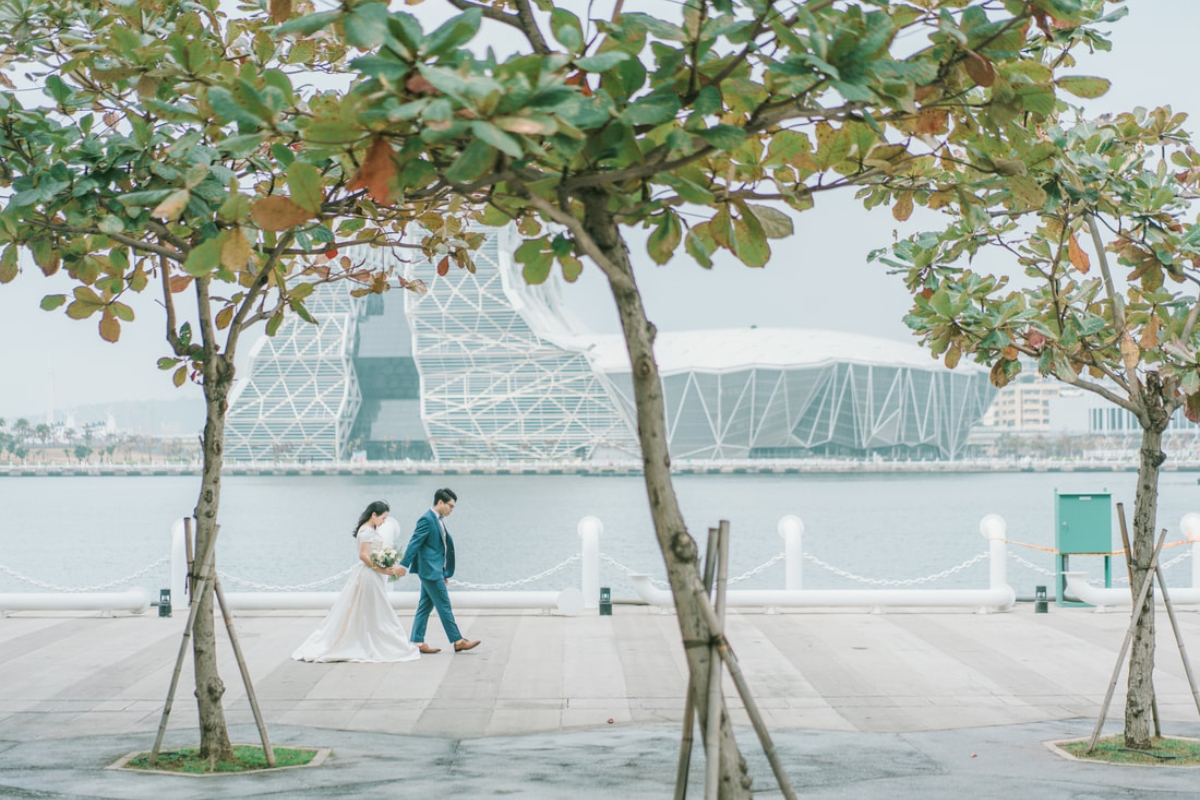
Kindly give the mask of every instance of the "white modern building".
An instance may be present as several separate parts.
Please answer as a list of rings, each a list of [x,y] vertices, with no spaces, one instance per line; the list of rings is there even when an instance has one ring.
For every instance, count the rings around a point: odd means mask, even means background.
[[[566,309],[558,282],[527,286],[510,258],[518,242],[508,230],[492,231],[475,258],[474,272],[453,268],[443,277],[423,258],[402,266],[407,278],[422,280],[430,290],[424,296],[403,290],[354,301],[347,286],[332,287],[320,330],[292,318],[270,343],[257,346],[247,385],[238,387],[229,418],[228,458],[334,460],[363,449],[370,458],[414,457],[440,460],[637,458],[638,452],[630,366],[622,337],[588,332]],[[801,457],[812,453],[950,458],[958,453],[995,394],[984,371],[969,364],[949,372],[918,346],[825,330],[752,329],[660,332],[655,344],[665,396],[670,450],[676,459]],[[289,401],[290,386],[313,402]]]

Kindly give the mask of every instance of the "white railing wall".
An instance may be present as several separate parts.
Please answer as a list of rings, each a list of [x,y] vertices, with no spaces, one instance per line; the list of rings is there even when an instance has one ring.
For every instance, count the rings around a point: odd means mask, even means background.
[[[932,575],[914,578],[871,578],[847,572],[803,550],[804,522],[794,514],[780,518],[777,528],[783,550],[759,566],[728,580],[731,587],[784,562],[783,589],[729,589],[726,599],[730,606],[780,608],[859,606],[874,609],[899,606],[967,607],[993,611],[1010,608],[1016,597],[1008,583],[1007,558],[1046,575],[1054,575],[1008,552],[1005,520],[994,514],[982,518],[979,531],[988,541],[988,549],[969,560]],[[596,517],[586,516],[577,524],[580,552],[535,575],[500,583],[480,584],[454,579],[451,599],[460,608],[531,608],[570,614],[597,609],[603,564],[629,576],[638,595],[647,603],[664,609],[674,607],[673,598],[666,584],[630,568],[599,550],[604,524]],[[181,518],[171,528],[169,555],[125,578],[89,587],[64,587],[38,581],[0,564],[0,572],[45,591],[25,593],[0,593],[0,614],[16,611],[126,611],[141,614],[151,606],[151,593],[142,588],[113,589],[131,583],[169,560],[169,585],[175,609],[187,607],[188,595],[184,524]],[[349,569],[321,580],[290,586],[260,584],[220,571],[230,605],[237,610],[319,610],[329,608],[338,593],[318,590],[328,585],[333,590],[349,574]],[[1189,542],[1189,550],[1165,566],[1192,556],[1192,587],[1170,590],[1177,603],[1200,603],[1200,514],[1187,514],[1179,523]],[[1075,597],[1098,606],[1129,605],[1129,589],[1088,586],[1081,573],[1068,573],[1068,586]],[[924,587],[987,559],[989,563],[988,587],[976,589],[936,589]],[[841,578],[862,584],[866,589],[804,590],[803,563],[807,560]],[[531,590],[524,587],[566,570],[578,561],[580,570],[579,587],[572,585],[559,590]],[[391,589],[389,599],[394,608],[414,608],[419,592]],[[230,585],[241,585],[258,591],[230,591]]]

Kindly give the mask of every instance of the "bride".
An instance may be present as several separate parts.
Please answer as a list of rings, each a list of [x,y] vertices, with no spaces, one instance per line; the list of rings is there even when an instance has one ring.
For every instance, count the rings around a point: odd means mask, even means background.
[[[360,563],[353,568],[349,580],[336,599],[324,621],[292,655],[293,660],[313,662],[394,662],[420,659],[420,653],[416,646],[409,642],[407,634],[389,603],[386,590],[386,580],[389,575],[404,576],[408,570],[399,565],[384,569],[373,564],[370,556],[384,548],[383,536],[379,529],[388,516],[389,508],[382,500],[370,504],[360,517],[355,535]]]

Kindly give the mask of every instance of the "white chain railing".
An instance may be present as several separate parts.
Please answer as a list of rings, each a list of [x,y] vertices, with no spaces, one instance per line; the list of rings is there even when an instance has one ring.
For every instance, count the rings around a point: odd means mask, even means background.
[[[833,566],[806,552],[802,554],[805,559],[825,569],[835,575],[869,585],[895,587],[917,585],[942,579],[960,571],[968,568],[988,558],[990,554],[985,551],[967,561],[936,574],[919,578],[905,579],[875,579],[857,575]]]
[[[600,560],[610,565],[627,576],[638,574],[644,574],[630,568],[621,563],[604,553],[599,553]],[[651,584],[660,589],[670,589],[669,584],[665,581],[655,578],[650,578]]]
[[[510,589],[537,581],[550,576],[573,564],[578,563],[581,559],[581,555],[576,554],[548,569],[534,575],[520,579],[498,583],[486,584],[473,583],[452,578],[452,586],[456,588],[463,588],[477,590],[501,590]]]
[[[761,573],[783,560],[787,554],[781,552],[762,564],[742,574],[727,580],[727,584],[732,585],[744,581]],[[627,576],[634,574],[640,574],[617,561],[606,554],[600,553],[600,560],[612,566]],[[669,589],[669,584],[662,580],[651,577],[651,583],[659,589]]]
[[[772,558],[755,568],[735,577],[727,579],[727,584],[732,585],[744,581],[761,573],[775,564],[783,560],[787,554],[780,552]]]
[[[1016,563],[1042,575],[1054,578],[1057,573],[1043,568],[1024,559],[1011,551],[1009,551],[1009,557]],[[1165,571],[1193,555],[1190,551],[1186,551],[1159,566]],[[1119,576],[1111,580],[1116,584],[1128,584],[1129,580],[1127,576]],[[1090,584],[1099,586],[1102,582],[1101,578],[1093,578],[1086,581]]]
[[[107,583],[83,587],[66,587],[44,582],[17,572],[3,565],[0,565],[1,572],[17,580],[44,590],[65,593],[83,593],[98,592],[131,582],[170,561],[170,556],[165,556],[157,561],[130,575]]]
[[[1053,578],[1056,577],[1056,573],[1050,570],[1045,569],[1019,556],[1010,550],[1008,553],[1009,557],[1018,564],[1039,574]]]
[[[352,566],[335,575],[316,581],[303,584],[287,585],[264,584],[237,577],[222,570],[218,570],[218,574],[221,579],[261,591],[272,591],[281,592],[302,591],[316,588],[330,584],[347,577],[357,565]]]

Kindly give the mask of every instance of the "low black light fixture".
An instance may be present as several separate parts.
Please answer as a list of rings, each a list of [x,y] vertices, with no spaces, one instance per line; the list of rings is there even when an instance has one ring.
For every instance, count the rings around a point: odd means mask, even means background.
[[[158,613],[159,617],[172,617],[171,592],[167,587],[160,590],[158,605]]]
[[[1043,585],[1039,585],[1035,587],[1035,613],[1042,614],[1048,613],[1047,587]]]
[[[610,587],[601,587],[599,597],[599,614],[602,616],[612,616],[611,590]]]

